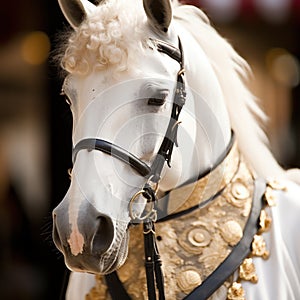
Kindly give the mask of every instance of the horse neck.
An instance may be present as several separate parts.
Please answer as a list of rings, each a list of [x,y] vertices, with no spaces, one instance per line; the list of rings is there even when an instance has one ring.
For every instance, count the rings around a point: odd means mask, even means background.
[[[168,170],[166,174],[173,172],[181,172],[176,185],[179,186],[212,168],[223,154],[230,141],[231,132],[231,128],[221,88],[211,65],[207,57],[200,47],[187,32],[182,32],[180,36],[183,47],[185,62],[186,78],[188,89],[188,94],[185,106],[181,118],[181,128],[178,132],[179,151],[180,155],[175,155],[175,162],[173,161],[175,168]],[[170,189],[170,182],[162,182],[163,189]]]

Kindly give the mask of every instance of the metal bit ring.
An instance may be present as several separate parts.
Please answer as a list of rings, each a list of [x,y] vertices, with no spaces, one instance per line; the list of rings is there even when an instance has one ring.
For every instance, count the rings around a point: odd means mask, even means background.
[[[147,201],[148,199],[144,196],[145,190],[143,189],[134,194],[130,200],[129,205],[129,214],[131,219],[134,220],[143,221],[151,217],[151,215],[155,214],[154,206],[154,202],[149,202]],[[148,212],[145,216],[139,217],[134,213],[133,209],[133,205],[135,201],[139,196],[142,196],[151,206],[149,211]]]

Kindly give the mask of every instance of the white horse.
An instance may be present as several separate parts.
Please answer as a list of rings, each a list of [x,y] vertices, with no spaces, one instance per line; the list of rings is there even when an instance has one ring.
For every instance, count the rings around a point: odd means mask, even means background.
[[[74,163],[70,187],[64,199],[53,212],[54,225],[53,236],[55,244],[64,255],[67,267],[72,271],[66,297],[70,300],[97,299],[111,299],[104,276],[116,270],[131,299],[148,299],[144,267],[142,232],[139,226],[129,226],[132,220],[142,220],[145,214],[155,220],[155,211],[145,195],[144,187],[146,182],[159,199],[155,209],[163,211],[159,218],[171,215],[170,219],[159,220],[156,226],[157,246],[161,254],[166,299],[182,299],[203,284],[209,276],[214,276],[216,270],[246,234],[247,220],[251,217],[254,195],[254,178],[277,178],[277,183],[268,181],[264,196],[271,208],[266,208],[268,215],[260,215],[260,228],[253,239],[264,237],[270,254],[265,249],[259,254],[268,260],[256,257],[254,244],[242,268],[230,270],[233,275],[223,280],[211,297],[215,299],[244,299],[292,300],[300,299],[300,241],[298,233],[300,205],[299,170],[284,171],[277,163],[268,149],[266,138],[257,120],[265,121],[266,117],[244,84],[248,71],[248,65],[213,28],[202,11],[192,6],[172,4],[167,0],[134,0],[128,1],[108,0],[100,2],[97,6],[86,0],[58,0],[62,11],[73,29],[64,48],[61,63],[68,74],[62,88],[70,104],[73,115],[73,127]],[[167,131],[179,89],[186,101],[182,111],[171,127],[171,131],[176,133],[172,140],[170,167],[163,163],[160,175],[149,178],[149,170],[159,151]],[[176,81],[184,78],[186,83],[183,91]],[[273,220],[270,231],[262,233],[270,224],[271,217]],[[136,167],[129,162],[130,158],[136,162]],[[232,143],[232,130],[236,135]],[[173,148],[177,138],[178,146]]]

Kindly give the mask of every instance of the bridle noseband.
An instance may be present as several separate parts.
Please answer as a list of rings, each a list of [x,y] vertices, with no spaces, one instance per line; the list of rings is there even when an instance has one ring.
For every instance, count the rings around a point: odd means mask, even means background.
[[[177,83],[175,89],[171,115],[167,129],[164,138],[151,166],[149,166],[143,161],[130,152],[119,146],[103,139],[91,138],[83,139],[77,143],[73,150],[72,156],[73,164],[75,163],[78,152],[82,150],[89,150],[87,151],[97,150],[116,158],[127,164],[141,175],[147,178],[147,182],[142,189],[132,196],[129,207],[130,216],[133,222],[142,221],[150,217],[155,218],[153,211],[154,206],[152,202],[156,202],[156,192],[158,188],[158,184],[161,178],[161,173],[165,163],[170,167],[172,154],[174,145],[178,146],[177,137],[178,126],[180,123],[178,119],[183,106],[186,100],[186,93],[184,75],[184,58],[181,43],[179,38],[179,49],[170,44],[160,40],[151,39],[151,41],[157,50],[158,51],[167,55],[178,62],[180,65],[180,69],[177,74]],[[139,196],[143,196],[151,206],[151,210],[142,217],[138,217],[132,210],[133,204]]]
[[[150,173],[151,169],[146,163],[141,160],[131,153],[119,146],[107,141],[102,139],[98,139],[88,138],[89,139],[84,139],[79,142],[78,143],[73,150],[72,157],[73,164],[75,163],[77,155],[80,150],[86,150],[90,151],[95,150],[101,151],[106,154],[110,155],[118,159],[131,166],[135,170],[142,176],[146,176]]]

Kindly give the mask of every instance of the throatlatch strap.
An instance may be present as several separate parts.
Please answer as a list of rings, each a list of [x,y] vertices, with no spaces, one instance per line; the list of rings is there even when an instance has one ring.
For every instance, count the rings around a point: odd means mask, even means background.
[[[209,298],[226,280],[230,276],[234,273],[251,251],[251,246],[254,235],[257,233],[259,216],[263,206],[263,195],[265,191],[266,185],[265,181],[261,179],[256,179],[254,188],[253,201],[251,212],[244,230],[243,236],[239,243],[234,247],[232,251],[217,269],[204,280],[201,285],[195,288],[189,295],[184,298],[184,300],[205,300]]]

